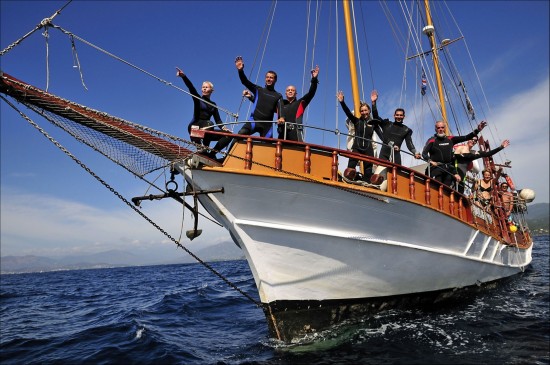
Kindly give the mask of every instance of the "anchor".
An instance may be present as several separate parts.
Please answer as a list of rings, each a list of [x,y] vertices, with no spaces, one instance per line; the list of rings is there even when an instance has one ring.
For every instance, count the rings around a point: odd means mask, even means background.
[[[167,192],[163,194],[150,194],[148,195],[135,197],[131,199],[135,206],[140,207],[141,201],[146,200],[161,200],[165,198],[172,198],[179,202],[193,214],[194,222],[193,229],[186,231],[186,236],[191,240],[201,235],[203,229],[198,229],[199,206],[198,201],[198,195],[213,193],[224,193],[224,188],[209,190],[196,190],[193,188],[188,188],[186,192],[178,192],[178,185],[174,178],[178,171],[172,170],[170,180],[166,184],[166,188]],[[193,206],[187,203],[182,197],[193,195]]]

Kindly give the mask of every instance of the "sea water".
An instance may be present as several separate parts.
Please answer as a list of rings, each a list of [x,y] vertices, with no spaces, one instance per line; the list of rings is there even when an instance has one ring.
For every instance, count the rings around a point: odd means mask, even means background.
[[[545,236],[536,238],[532,265],[524,272],[484,290],[472,299],[429,310],[390,310],[354,323],[336,327],[289,345],[270,338],[263,311],[252,302],[199,264],[152,266],[2,275],[0,285],[0,363],[5,364],[65,364],[82,363],[105,364],[244,364],[505,364],[546,364],[550,363],[549,278],[549,239]],[[213,267],[254,299],[258,299],[252,275],[245,261],[213,262]]]

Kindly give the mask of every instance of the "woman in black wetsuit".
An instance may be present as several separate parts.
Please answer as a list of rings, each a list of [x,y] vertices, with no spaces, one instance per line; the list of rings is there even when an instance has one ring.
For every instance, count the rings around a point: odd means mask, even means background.
[[[199,95],[198,92],[192,83],[183,72],[183,71],[177,68],[177,76],[182,78],[189,91],[192,96],[194,106],[193,113],[193,117],[188,126],[188,133],[191,134],[191,129],[204,129],[211,126],[208,130],[213,130],[212,126],[216,126],[222,131],[229,131],[222,123],[216,103],[209,99],[214,90],[213,84],[208,81],[204,81],[201,90],[203,95]],[[204,139],[194,137],[190,137],[191,141],[209,147],[210,141],[220,139],[212,136],[205,135]],[[216,123],[215,125],[209,118],[213,117]]]
[[[352,149],[352,152],[357,152],[365,155],[374,157],[374,152],[372,142],[373,133],[376,131],[377,135],[382,139],[382,133],[379,127],[374,125],[369,119],[370,115],[370,108],[368,104],[362,102],[360,106],[360,111],[361,117],[357,118],[350,110],[344,101],[344,95],[342,91],[338,91],[337,97],[344,112],[355,128],[355,136]],[[365,175],[363,178],[364,181],[369,182],[373,173],[372,169],[373,163],[364,162],[364,169]],[[348,162],[348,169],[345,170],[352,169],[354,171],[358,163],[358,160],[350,158]],[[346,178],[350,178],[351,176],[345,176]]]

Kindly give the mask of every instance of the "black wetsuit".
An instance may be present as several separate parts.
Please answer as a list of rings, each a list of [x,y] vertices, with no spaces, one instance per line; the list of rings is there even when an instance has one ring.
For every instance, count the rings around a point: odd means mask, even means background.
[[[297,123],[295,124],[282,124],[278,126],[278,138],[281,139],[291,140],[303,142],[302,123],[303,125],[303,116],[305,109],[309,104],[315,95],[317,88],[318,81],[317,77],[311,78],[311,84],[308,92],[301,99],[295,99],[291,104],[288,100],[284,100],[283,110],[283,114],[285,117],[285,122],[290,123]],[[285,136],[285,127],[286,129],[286,139]]]
[[[373,124],[372,121],[368,121],[357,117],[352,113],[344,101],[340,102],[340,103],[343,110],[347,117],[355,126],[355,135],[352,148],[352,152],[356,152],[374,157],[374,152],[372,142],[373,133],[376,131],[377,135],[382,139],[382,133],[379,127]],[[362,178],[366,181],[369,182],[373,173],[372,168],[373,164],[365,161],[364,164],[364,168],[365,176]],[[358,160],[350,158],[348,162],[348,168],[352,168],[355,169],[358,163]]]
[[[183,75],[182,78],[189,91],[192,96],[194,106],[193,113],[193,117],[188,126],[188,133],[191,134],[191,129],[193,126],[197,126],[201,129],[212,126],[216,126],[221,130],[222,121],[218,110],[215,106],[216,104],[207,96],[201,96],[186,75]],[[209,146],[210,142],[216,139],[216,137],[205,135],[204,139],[193,137],[189,137],[193,142]],[[213,117],[216,123],[215,125],[209,118]],[[215,130],[212,128],[208,128],[208,130]]]
[[[272,122],[275,114],[278,110],[279,115],[282,116],[283,106],[283,98],[281,94],[274,90],[274,86],[259,87],[248,80],[244,72],[244,68],[237,70],[242,84],[252,92],[253,96],[252,100],[254,104],[252,112],[248,122],[239,130],[238,134],[251,135],[257,132],[263,137],[273,138],[272,129]],[[219,140],[214,149],[219,151],[226,147],[232,141],[232,137],[225,136]]]
[[[454,180],[454,176],[457,172],[454,162],[453,147],[456,143],[462,142],[471,139],[479,133],[478,129],[475,129],[474,131],[464,136],[449,136],[439,137],[435,135],[428,139],[422,153],[422,158],[425,160],[437,162],[439,165],[430,167],[430,176],[448,186],[452,186]],[[425,173],[428,174],[428,168]]]
[[[373,103],[372,113],[374,120],[373,122],[381,127],[383,137],[381,138],[384,145],[383,145],[379,154],[379,158],[390,161],[391,159],[391,152],[394,145],[400,148],[404,140],[405,141],[408,149],[412,154],[416,154],[417,152],[412,140],[412,130],[401,122],[392,122],[388,119],[381,119],[378,114],[376,103]],[[402,164],[400,151],[394,151],[394,162],[398,164]],[[381,122],[377,122],[378,119]]]
[[[461,178],[458,191],[463,194],[465,186],[464,182],[464,178],[468,170],[468,164],[473,161],[480,158],[489,157],[501,151],[504,147],[500,146],[492,150],[486,151],[475,151],[467,153],[454,154],[455,160],[455,165],[457,172]]]

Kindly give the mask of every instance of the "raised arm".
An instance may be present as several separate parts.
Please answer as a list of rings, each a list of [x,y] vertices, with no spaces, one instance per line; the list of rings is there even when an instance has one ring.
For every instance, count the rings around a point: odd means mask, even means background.
[[[198,92],[192,83],[187,77],[182,70],[176,67],[177,72],[177,76],[182,78],[185,84],[188,88],[190,93],[194,96],[200,97],[199,93]]]
[[[372,112],[372,114],[373,119],[376,119],[381,120],[378,113],[377,106],[378,93],[377,90],[372,90],[371,93]]]
[[[235,60],[235,63],[241,83],[251,91],[255,95],[257,90],[257,86],[250,81],[246,76],[244,72],[244,62],[241,56],[237,56]]]
[[[317,88],[317,86],[319,82],[317,77],[319,72],[319,66],[316,66],[311,72],[312,76],[309,91],[300,99],[304,101],[305,105],[304,107],[308,105],[311,101],[315,95]]]
[[[453,136],[452,139],[453,144],[466,141],[471,139],[479,134],[487,124],[487,122],[483,121],[481,121],[478,125],[476,129],[472,132],[464,136]]]
[[[344,100],[344,96],[343,91],[338,91],[337,95],[337,99],[338,99],[342,108],[348,119],[355,125],[359,119],[352,113],[346,104]]]
[[[496,148],[488,151],[479,151],[475,153],[467,153],[461,154],[462,158],[467,161],[473,161],[473,160],[485,157],[489,157],[494,155],[510,145],[510,144],[509,140],[504,140],[499,147]]]

